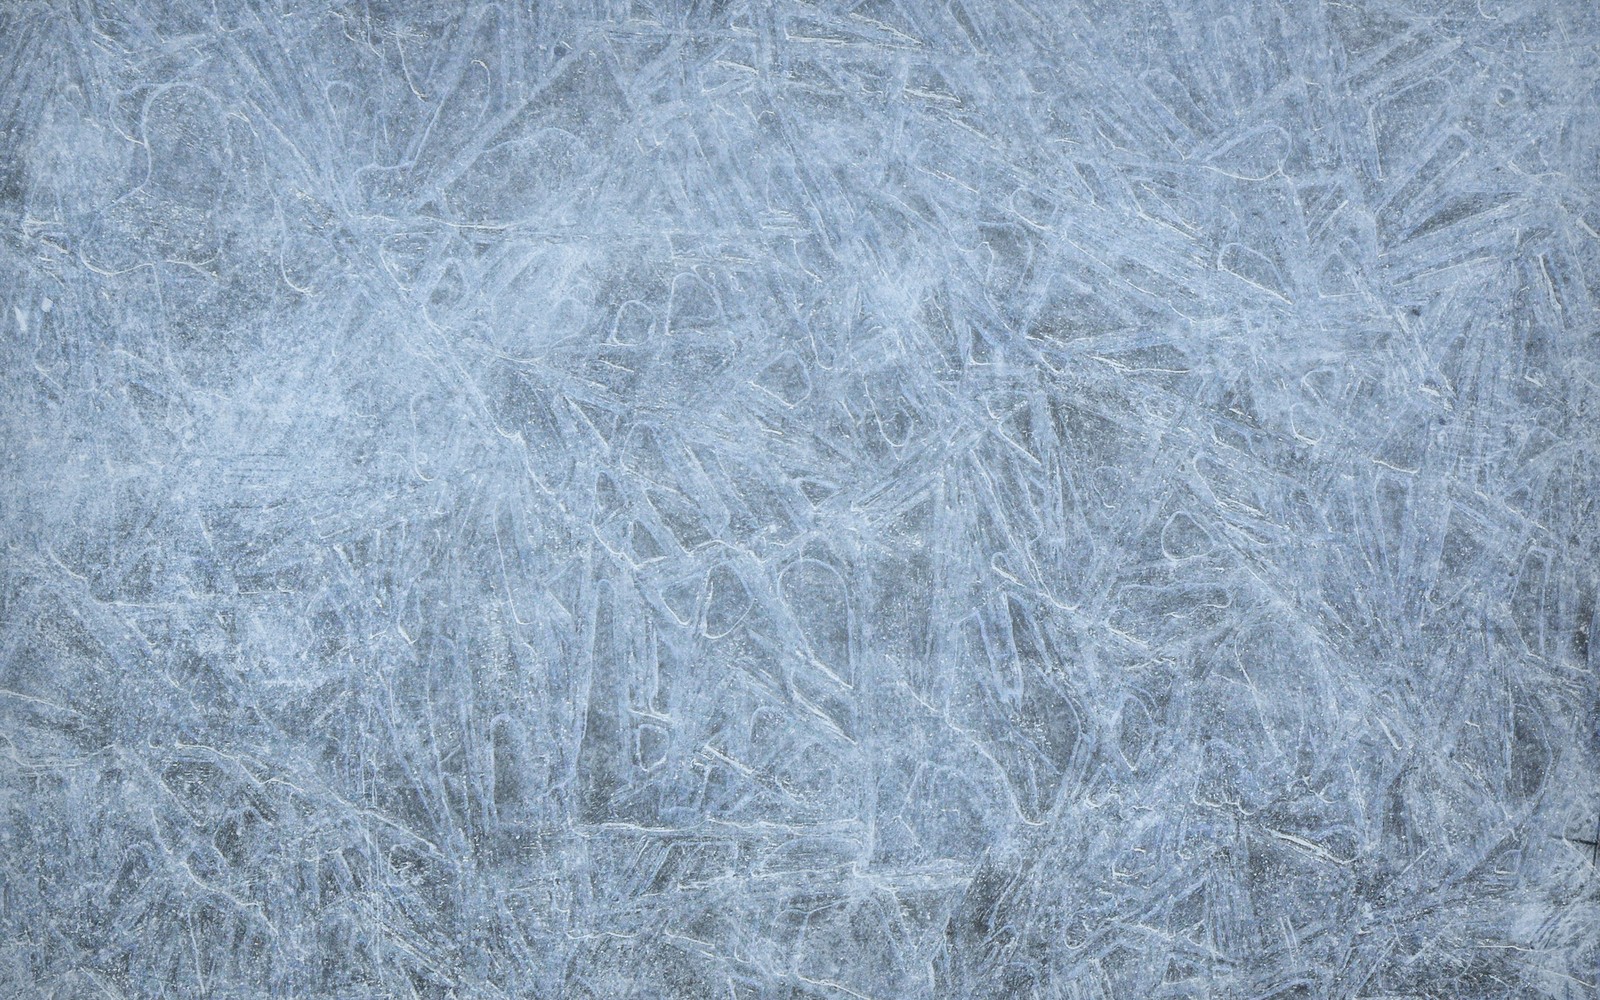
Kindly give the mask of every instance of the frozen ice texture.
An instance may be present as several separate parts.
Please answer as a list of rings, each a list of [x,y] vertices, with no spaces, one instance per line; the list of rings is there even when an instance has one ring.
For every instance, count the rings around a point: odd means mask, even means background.
[[[575,3],[10,0],[0,8],[0,996],[34,998],[1241,998],[1594,997],[1600,970],[1600,689],[1595,671],[1600,364],[1600,10],[1590,1]]]

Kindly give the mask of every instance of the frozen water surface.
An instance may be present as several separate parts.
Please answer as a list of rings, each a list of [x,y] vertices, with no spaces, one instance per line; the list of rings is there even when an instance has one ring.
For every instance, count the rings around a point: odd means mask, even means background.
[[[1600,13],[1590,1],[585,3],[10,0],[0,14],[0,995],[31,998],[1365,998],[1594,997],[1600,972],[1600,688],[1595,681],[1600,362]]]

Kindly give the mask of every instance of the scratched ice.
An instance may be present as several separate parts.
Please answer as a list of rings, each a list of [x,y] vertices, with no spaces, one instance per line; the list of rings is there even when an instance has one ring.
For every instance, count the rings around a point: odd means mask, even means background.
[[[952,998],[1593,998],[1600,973],[1600,654],[1591,651],[1600,555],[1600,9],[1587,0],[633,2],[7,0],[0,26],[0,996],[27,998]]]

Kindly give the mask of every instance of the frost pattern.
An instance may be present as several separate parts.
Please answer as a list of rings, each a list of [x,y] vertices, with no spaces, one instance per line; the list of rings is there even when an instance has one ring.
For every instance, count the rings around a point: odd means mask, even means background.
[[[15,2],[0,7],[0,435],[0,994],[19,997],[550,998],[1593,998],[1600,969],[1595,622],[1600,361],[1600,16],[1592,2],[834,2]]]

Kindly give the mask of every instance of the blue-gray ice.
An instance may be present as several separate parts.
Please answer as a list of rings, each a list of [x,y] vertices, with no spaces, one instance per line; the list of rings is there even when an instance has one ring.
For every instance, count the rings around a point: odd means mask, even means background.
[[[1593,651],[1600,552],[1600,8],[1590,0],[639,0],[5,0],[0,33],[0,996],[21,998],[899,1000],[1594,998],[1600,976],[1600,653]]]

